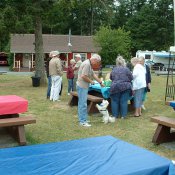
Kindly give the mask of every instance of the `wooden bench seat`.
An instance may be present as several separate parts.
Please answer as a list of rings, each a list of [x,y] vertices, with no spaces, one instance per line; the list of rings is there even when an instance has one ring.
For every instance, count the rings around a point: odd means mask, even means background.
[[[97,108],[96,109],[96,104],[102,102],[103,98],[101,97],[99,97],[91,95],[88,94],[87,101],[88,99],[88,113],[95,113],[99,112]],[[71,106],[77,106],[78,104],[78,93],[74,91],[70,93],[71,95],[71,97],[68,104]]]
[[[35,123],[36,123],[36,120],[32,117],[18,117],[14,118],[8,118],[0,119],[0,127],[6,127],[11,134],[17,139],[20,145],[26,145],[26,143],[25,130],[24,125]]]
[[[175,132],[172,131],[172,128],[175,128],[175,118],[170,118],[162,116],[156,116],[151,118],[151,121],[157,123],[158,125],[152,140],[153,143],[158,144],[164,143],[167,142],[175,141]]]

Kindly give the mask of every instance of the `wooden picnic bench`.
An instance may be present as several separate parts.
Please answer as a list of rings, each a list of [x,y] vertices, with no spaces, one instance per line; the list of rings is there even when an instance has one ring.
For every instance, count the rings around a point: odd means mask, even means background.
[[[167,142],[175,141],[175,132],[172,131],[172,128],[175,128],[175,118],[170,118],[162,116],[156,116],[151,118],[151,121],[157,123],[158,125],[152,140],[153,143],[158,144],[164,143]]]
[[[89,95],[89,93],[87,98],[88,102],[88,113],[95,113],[99,112],[97,108],[96,109],[96,104],[100,102],[102,102],[103,98],[92,95]],[[71,94],[71,97],[68,104],[70,105],[68,106],[77,106],[78,104],[78,93],[75,91],[73,91],[69,94]]]
[[[7,129],[14,138],[18,141],[20,145],[26,145],[26,143],[25,130],[24,125],[35,123],[36,123],[36,120],[32,117],[28,116],[30,117],[25,116],[27,117],[22,117],[8,118],[0,119],[0,127],[4,127],[7,128]]]

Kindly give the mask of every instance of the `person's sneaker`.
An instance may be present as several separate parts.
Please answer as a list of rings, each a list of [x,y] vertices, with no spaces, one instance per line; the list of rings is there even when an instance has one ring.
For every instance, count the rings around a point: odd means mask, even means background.
[[[67,94],[70,95],[70,93]]]
[[[90,126],[92,125],[86,122],[82,123],[80,123],[80,126],[88,127],[92,127]]]
[[[59,99],[57,100],[53,100],[53,102],[60,102],[62,100]]]
[[[146,110],[145,106],[143,105],[140,107],[144,110]]]

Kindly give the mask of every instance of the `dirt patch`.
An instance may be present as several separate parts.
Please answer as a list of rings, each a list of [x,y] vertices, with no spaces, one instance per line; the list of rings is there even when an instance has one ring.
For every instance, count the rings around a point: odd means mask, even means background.
[[[12,138],[6,131],[4,128],[1,128],[0,131],[0,148],[6,148],[11,147],[18,146],[18,145],[17,141]]]

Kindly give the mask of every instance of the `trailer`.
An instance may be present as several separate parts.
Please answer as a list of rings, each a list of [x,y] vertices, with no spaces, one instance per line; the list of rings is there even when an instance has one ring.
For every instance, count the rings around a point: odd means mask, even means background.
[[[175,54],[171,52],[163,51],[157,51],[159,52],[152,50],[154,51],[147,51],[149,50],[144,51],[138,50],[136,53],[136,57],[138,57],[143,56],[145,59],[145,63],[152,66],[152,67],[156,69],[157,66],[157,70],[160,70],[167,69],[169,64],[169,58],[170,60],[170,65],[174,64],[173,63],[174,57],[175,59]]]

